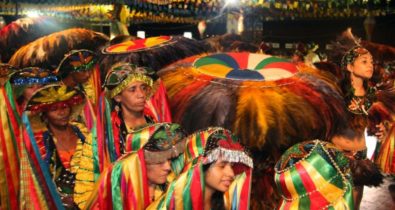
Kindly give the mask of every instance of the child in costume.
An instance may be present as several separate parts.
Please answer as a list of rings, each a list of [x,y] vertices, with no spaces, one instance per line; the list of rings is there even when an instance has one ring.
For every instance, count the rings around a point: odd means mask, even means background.
[[[161,123],[157,124],[151,124],[135,134],[149,137],[140,142],[143,145],[141,149],[127,153],[109,167],[104,170],[90,198],[85,205],[86,209],[128,209],[141,210],[146,209],[149,204],[160,196],[165,188],[168,177],[171,173],[178,174],[181,170],[183,166],[183,158],[182,154],[185,147],[185,143],[184,134],[179,125],[167,123]]]
[[[354,210],[353,190],[351,174],[349,168],[349,164],[348,160],[343,153],[330,143],[317,140],[312,141],[308,141],[296,144],[287,150],[281,157],[275,167],[275,180],[278,192],[281,194],[282,200],[277,209],[293,209],[308,210],[323,209]]]
[[[51,176],[54,181],[65,208],[74,210],[77,206],[73,199],[76,176],[78,168],[86,168],[93,161],[91,143],[92,145],[92,136],[85,126],[79,123],[72,122],[72,119],[76,117],[80,112],[86,100],[84,94],[76,89],[61,85],[48,85],[36,91],[28,102],[26,107],[26,111],[33,128],[37,128],[34,130],[34,137],[36,141],[43,159],[49,167]],[[84,177],[86,184],[93,183],[93,174]]]
[[[147,209],[200,209],[235,209],[244,210],[249,209],[249,205],[251,178],[253,163],[251,158],[235,136],[228,130],[219,127],[213,128],[211,127],[205,130],[197,132],[187,137],[186,150],[184,154],[185,165],[181,173],[174,181],[170,183],[165,194],[159,199],[150,205]]]

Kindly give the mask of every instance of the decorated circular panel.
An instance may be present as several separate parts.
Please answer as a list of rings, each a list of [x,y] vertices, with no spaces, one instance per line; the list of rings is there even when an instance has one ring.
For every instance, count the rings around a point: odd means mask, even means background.
[[[246,53],[223,53],[219,54],[215,54],[203,57],[196,60],[193,65],[200,73],[217,77],[238,80],[258,80],[271,81],[291,77],[298,72],[296,65],[286,59],[275,57],[269,55]]]
[[[152,37],[144,39],[133,40],[124,42],[118,44],[112,45],[104,49],[103,53],[112,54],[118,54],[134,52],[143,50],[151,48],[159,47],[165,44],[167,44],[172,40],[172,36],[159,36],[157,37]]]

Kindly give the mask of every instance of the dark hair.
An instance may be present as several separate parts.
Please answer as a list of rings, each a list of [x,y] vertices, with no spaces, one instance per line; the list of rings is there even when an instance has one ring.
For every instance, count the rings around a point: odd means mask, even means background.
[[[225,210],[223,195],[223,193],[219,191],[215,191],[212,196],[211,199],[211,209],[220,210]],[[206,172],[214,162],[204,165],[203,166],[203,172],[206,173]]]

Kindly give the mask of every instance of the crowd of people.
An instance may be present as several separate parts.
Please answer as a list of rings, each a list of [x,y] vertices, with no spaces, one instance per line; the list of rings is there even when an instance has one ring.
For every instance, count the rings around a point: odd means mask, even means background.
[[[337,40],[326,61],[308,63],[302,59],[280,58],[267,54],[254,45],[237,40],[229,41],[225,39],[199,41],[180,37],[161,36],[144,39],[122,36],[84,48],[81,44],[86,37],[62,43],[52,39],[63,38],[49,35],[27,45],[36,47],[33,52],[23,47],[16,51],[9,61],[0,64],[1,73],[0,130],[0,181],[3,185],[0,195],[0,209],[205,209],[359,209],[364,186],[380,186],[384,176],[395,174],[394,151],[394,90],[393,71],[382,71],[378,79],[373,79],[376,69],[384,68],[383,62],[375,62],[374,55],[356,39]],[[372,158],[368,157],[365,136],[376,136],[377,145]],[[254,70],[241,64],[250,62],[262,67]],[[268,101],[260,106],[251,105],[253,100]],[[45,38],[51,39],[52,47],[48,51]],[[271,94],[256,93],[254,88],[266,91]],[[248,90],[228,91],[248,86]],[[248,110],[239,109],[245,103]],[[223,110],[237,110],[231,114]],[[256,95],[246,97],[249,91]]]

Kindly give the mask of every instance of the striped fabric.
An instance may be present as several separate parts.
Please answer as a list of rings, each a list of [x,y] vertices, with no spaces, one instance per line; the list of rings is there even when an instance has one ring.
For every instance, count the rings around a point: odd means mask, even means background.
[[[352,186],[349,172],[348,171],[348,162],[341,152],[335,149],[331,144],[316,140],[301,143],[293,146],[285,152],[275,167],[275,181],[279,192],[282,196],[283,200],[279,207],[280,210],[295,209],[353,209]]]
[[[206,159],[204,155],[206,150],[214,149],[216,148],[209,148],[211,144],[209,143],[211,135],[220,133],[229,138],[225,140],[231,145],[236,145],[238,144],[231,132],[222,128],[209,128],[206,130],[197,132],[187,137],[187,143],[186,150],[184,154],[185,162],[185,166],[181,174],[169,185],[165,194],[159,199],[150,205],[147,209],[152,210],[166,209],[179,210],[200,210],[204,209],[204,190],[205,186],[203,166]],[[228,191],[224,193],[224,202],[226,209],[232,209],[245,210],[249,208],[249,200],[252,168],[245,167],[245,170],[236,175]]]

